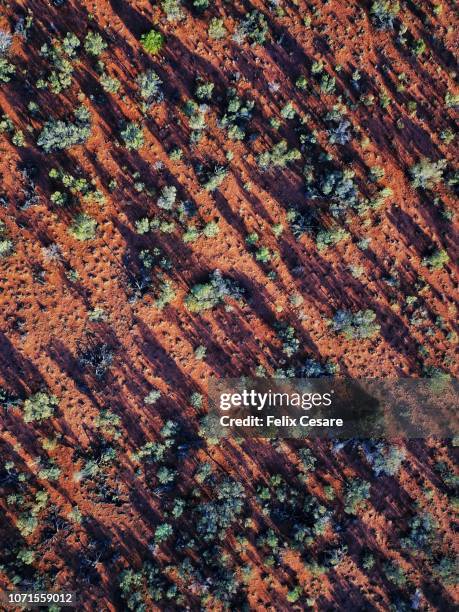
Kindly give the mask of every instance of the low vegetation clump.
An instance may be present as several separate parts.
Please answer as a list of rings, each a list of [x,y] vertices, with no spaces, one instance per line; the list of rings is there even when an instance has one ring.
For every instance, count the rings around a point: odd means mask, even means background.
[[[152,70],[148,70],[138,76],[137,81],[142,99],[149,105],[155,103],[157,104],[163,101],[164,97],[162,90],[162,81],[159,77],[156,72]]]
[[[55,415],[55,410],[59,403],[57,397],[48,394],[44,392],[38,392],[25,400],[23,406],[23,417],[25,422],[29,423],[37,421],[42,421],[52,417]]]
[[[125,126],[121,133],[121,137],[123,140],[127,149],[130,150],[139,150],[144,144],[144,135],[142,127],[138,124],[134,122],[128,122]]]
[[[297,149],[289,149],[288,144],[286,140],[283,140],[273,146],[271,150],[260,154],[257,161],[262,170],[267,170],[272,167],[277,168],[283,168],[288,164],[301,158],[301,152]]]
[[[54,151],[63,150],[79,144],[83,144],[89,138],[91,131],[90,113],[86,106],[82,105],[75,112],[75,122],[66,122],[59,120],[51,120],[46,123],[41,131],[37,140],[37,145],[43,148],[46,153]]]
[[[388,0],[376,0],[371,4],[370,13],[371,17],[377,28],[382,30],[391,29],[394,27],[394,21],[400,10],[400,5],[398,1]]]
[[[422,262],[423,266],[427,267],[431,270],[439,270],[443,268],[450,260],[448,253],[443,249],[435,249],[430,255],[423,257]]]
[[[7,232],[5,224],[0,220],[0,259],[5,258],[12,254],[14,249],[13,241],[7,237]]]
[[[152,55],[155,55],[159,53],[163,47],[165,40],[163,34],[153,29],[152,30],[142,35],[140,41],[143,47],[146,51]]]
[[[414,188],[430,189],[443,180],[443,173],[446,166],[446,160],[433,161],[427,158],[423,158],[421,161],[410,168],[410,172],[412,179],[412,184]]]
[[[212,309],[224,301],[226,297],[231,297],[235,299],[239,299],[243,293],[242,289],[233,281],[224,277],[218,269],[211,274],[208,282],[195,285],[185,299],[185,306],[192,312],[197,312]]]
[[[332,321],[332,329],[343,334],[348,339],[363,339],[372,338],[378,334],[380,330],[380,326],[376,321],[376,313],[370,309],[362,310],[354,313],[346,310],[338,310],[335,314]]]
[[[80,241],[85,241],[90,240],[94,238],[96,234],[97,223],[95,219],[84,213],[79,213],[75,218],[72,224],[69,228],[69,234],[75,238]]]

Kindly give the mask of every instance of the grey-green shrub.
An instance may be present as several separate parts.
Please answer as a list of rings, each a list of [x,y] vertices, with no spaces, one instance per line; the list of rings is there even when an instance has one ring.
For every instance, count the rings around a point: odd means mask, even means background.
[[[57,397],[53,395],[50,395],[44,392],[37,392],[24,401],[23,410],[23,417],[25,422],[43,421],[54,416],[55,410],[59,403]]]

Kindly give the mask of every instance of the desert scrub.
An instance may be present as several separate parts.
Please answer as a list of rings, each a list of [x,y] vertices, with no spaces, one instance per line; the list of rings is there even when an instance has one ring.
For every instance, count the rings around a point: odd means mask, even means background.
[[[154,301],[154,307],[160,310],[163,309],[175,299],[176,295],[173,285],[170,281],[166,280],[161,282],[158,293],[158,297]]]
[[[246,101],[239,97],[238,97],[235,89],[229,89],[227,93],[227,108],[219,123],[219,127],[226,130],[229,138],[232,140],[243,140],[246,134],[247,125],[251,118],[254,106],[254,102],[250,100]]]
[[[377,28],[382,30],[393,29],[394,25],[394,21],[400,10],[399,2],[390,0],[377,0],[372,3],[370,10],[370,15],[374,24]]]
[[[291,162],[301,158],[301,152],[297,149],[288,149],[288,144],[286,140],[283,140],[273,146],[271,150],[260,154],[257,159],[258,164],[262,170],[267,170],[272,167],[284,167]]]
[[[208,29],[208,34],[211,39],[218,40],[225,38],[228,33],[224,25],[224,20],[216,17],[211,19]]]
[[[56,396],[48,394],[44,392],[37,392],[24,401],[23,408],[23,417],[25,422],[28,423],[36,421],[41,421],[53,417],[55,412],[55,409],[58,405],[58,400]]]
[[[184,12],[182,4],[180,0],[162,0],[161,4],[162,8],[166,15],[168,21],[172,21],[172,22],[184,20],[187,14]]]
[[[154,389],[148,393],[145,397],[144,399],[144,403],[148,405],[152,405],[161,397],[161,393],[158,389]]]
[[[90,112],[83,104],[76,109],[74,114],[76,119],[75,123],[58,120],[49,120],[44,126],[37,140],[37,145],[43,148],[46,153],[66,149],[78,144],[84,144],[90,135],[91,131]]]
[[[233,40],[240,44],[247,40],[249,42],[253,45],[263,45],[266,41],[269,30],[267,21],[263,13],[257,10],[253,10],[245,15],[245,16],[240,22],[233,37]]]
[[[323,251],[330,247],[330,246],[334,246],[343,240],[349,238],[350,234],[344,228],[338,227],[326,229],[319,231],[316,238],[316,244],[319,251]]]
[[[347,514],[356,514],[362,505],[370,496],[370,483],[361,479],[355,478],[348,482],[345,487],[344,504],[344,509]]]
[[[86,36],[84,42],[84,48],[87,53],[92,56],[97,57],[107,48],[107,45],[102,38],[98,33],[89,32]]]
[[[195,285],[185,299],[185,306],[192,312],[198,312],[211,309],[223,302],[225,297],[228,296],[238,299],[242,296],[243,291],[235,282],[230,279],[224,278],[219,270],[215,270],[211,275],[208,282]]]
[[[149,70],[137,76],[136,82],[139,88],[141,97],[147,105],[157,104],[163,101],[164,97],[162,90],[162,81],[154,70]]]
[[[152,55],[155,55],[160,52],[164,44],[165,40],[163,34],[153,29],[148,32],[143,34],[140,39],[141,44],[146,51]]]
[[[158,199],[157,203],[159,208],[169,211],[171,211],[176,201],[177,194],[177,190],[175,186],[165,186],[161,191],[160,197]]]
[[[410,168],[410,172],[412,179],[412,185],[414,188],[429,189],[443,180],[443,172],[446,166],[446,160],[442,160],[434,161],[424,157],[421,161]]]
[[[215,86],[213,82],[208,81],[204,81],[202,78],[198,78],[195,88],[195,95],[198,100],[203,101],[210,101],[212,97],[213,91]]]
[[[438,270],[443,268],[445,264],[449,262],[450,259],[447,252],[445,250],[435,249],[430,255],[426,256],[422,259],[422,265],[429,268],[431,270]]]
[[[6,58],[0,56],[0,82],[6,83],[10,81],[13,74],[14,75],[16,70],[14,65],[9,62]]]
[[[141,148],[144,144],[144,139],[143,130],[141,126],[134,122],[129,122],[121,132],[121,136],[124,141],[125,145],[128,150],[137,150]]]
[[[380,330],[380,325],[375,322],[376,318],[376,313],[370,309],[354,312],[343,310],[338,310],[335,314],[332,321],[332,329],[343,334],[346,339],[363,339],[372,338],[378,334]]]
[[[6,227],[4,223],[0,220],[0,259],[8,256],[12,254],[14,249],[13,243],[7,236]]]
[[[201,184],[205,190],[211,192],[216,190],[221,184],[224,180],[228,172],[228,171],[225,167],[217,165],[212,169],[201,176],[200,179]]]
[[[109,74],[105,72],[99,77],[99,81],[104,90],[109,93],[116,94],[119,90],[121,86],[121,82],[115,77],[109,75]]]
[[[13,39],[12,35],[8,32],[1,30],[0,31],[0,56],[2,56],[8,53],[12,44],[13,40]]]
[[[97,223],[95,219],[84,213],[80,213],[75,217],[73,222],[68,230],[69,234],[75,238],[80,241],[84,241],[89,240],[94,238],[96,234]]]

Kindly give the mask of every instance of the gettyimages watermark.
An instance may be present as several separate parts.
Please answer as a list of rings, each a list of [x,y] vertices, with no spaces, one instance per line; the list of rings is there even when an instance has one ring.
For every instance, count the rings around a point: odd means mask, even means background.
[[[450,438],[458,435],[458,400],[459,382],[454,379],[350,379],[325,377],[316,379],[252,379],[246,378],[213,380],[209,385],[209,410],[202,424],[203,433],[209,438],[234,437],[282,437],[286,438],[329,437],[345,439],[354,438],[423,438],[431,436]]]

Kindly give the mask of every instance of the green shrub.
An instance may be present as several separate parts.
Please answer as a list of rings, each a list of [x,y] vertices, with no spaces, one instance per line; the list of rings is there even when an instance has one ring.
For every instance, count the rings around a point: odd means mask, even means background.
[[[431,188],[436,184],[442,181],[443,177],[443,172],[446,166],[446,160],[434,161],[424,157],[421,161],[410,168],[410,173],[412,177],[412,184],[414,188],[429,189]]]
[[[376,27],[383,30],[388,29],[392,29],[394,26],[394,21],[400,10],[400,6],[398,1],[386,0],[377,0],[372,3],[370,11],[371,18]]]
[[[227,33],[228,33],[224,25],[224,19],[213,17],[210,22],[208,29],[208,33],[209,37],[215,40],[220,40],[226,37]]]
[[[44,126],[37,140],[38,146],[42,147],[46,153],[53,151],[66,149],[78,144],[82,144],[89,138],[91,131],[90,114],[87,108],[82,105],[76,109],[75,113],[76,121],[75,123],[58,120],[49,120]]]
[[[245,16],[238,26],[233,39],[240,43],[247,39],[252,45],[263,45],[266,41],[269,30],[267,21],[263,13],[257,10],[253,10],[245,15]]]
[[[135,224],[136,232],[141,235],[148,233],[150,230],[150,220],[146,217],[136,221]]]
[[[37,392],[24,401],[23,410],[23,417],[25,422],[28,423],[36,421],[41,421],[54,416],[55,409],[59,403],[57,399],[54,395],[50,395],[44,392]]]
[[[380,325],[375,322],[376,317],[376,313],[369,309],[354,313],[344,310],[338,310],[335,314],[332,321],[332,329],[341,333],[348,339],[362,339],[371,338],[378,334],[380,330]]]
[[[243,140],[246,134],[247,125],[252,116],[254,102],[250,100],[246,101],[237,96],[236,90],[230,88],[227,93],[227,110],[219,122],[219,127],[227,130],[228,136],[231,140]]]
[[[19,517],[16,523],[17,528],[23,537],[27,537],[31,535],[38,527],[39,523],[37,517],[32,514],[22,513]]]
[[[104,90],[110,93],[116,94],[121,86],[121,82],[115,77],[113,77],[106,73],[103,73],[99,79],[100,83]]]
[[[425,256],[422,260],[422,265],[432,270],[438,270],[443,268],[445,264],[449,262],[450,260],[449,256],[446,250],[435,249],[429,256]]]
[[[107,47],[107,46],[102,37],[98,33],[90,32],[86,36],[84,42],[84,48],[87,53],[95,57],[99,56]]]
[[[13,41],[13,37],[12,36],[9,32],[2,30],[0,30],[0,56],[6,55],[9,51]]]
[[[152,389],[154,390],[150,391],[144,399],[144,403],[148,405],[153,405],[161,396],[161,392],[157,389]]]
[[[387,579],[394,584],[399,588],[403,588],[407,582],[407,578],[403,569],[395,562],[389,561],[384,564],[383,570]]]
[[[160,543],[166,540],[172,535],[173,531],[172,527],[171,525],[167,523],[163,523],[156,528],[154,538],[156,543]]]
[[[161,87],[162,85],[162,81],[154,70],[149,70],[137,76],[136,82],[139,87],[141,96],[146,102],[149,105],[153,103],[159,103],[163,101],[164,97]]]
[[[195,95],[198,99],[202,101],[207,100],[211,100],[213,91],[215,86],[213,82],[207,82],[202,80],[198,80],[198,82],[195,88]]]
[[[0,221],[0,258],[7,257],[12,254],[13,250],[13,242],[7,238],[6,233],[6,227],[4,223]]]
[[[176,295],[175,291],[171,282],[169,281],[163,281],[160,286],[159,295],[154,302],[154,306],[160,310],[161,310],[175,299]]]
[[[143,130],[141,126],[134,122],[129,122],[121,132],[121,136],[125,143],[126,148],[129,150],[137,150],[141,148],[144,144],[144,137]]]
[[[177,194],[177,190],[175,186],[166,186],[162,188],[160,196],[157,202],[159,208],[170,211],[173,207],[176,201]]]
[[[211,192],[216,190],[221,184],[224,180],[228,172],[228,170],[222,166],[215,166],[215,168],[206,174],[203,179],[202,184],[203,188],[207,191]]]
[[[203,11],[207,8],[209,7],[209,0],[193,0],[193,6],[199,11]]]
[[[15,74],[16,69],[15,69],[14,65],[9,62],[6,58],[0,56],[0,81],[5,83],[10,81],[13,74]]]
[[[184,19],[186,15],[184,11],[180,0],[162,0],[161,5],[163,9],[166,14],[168,21],[180,21]]]
[[[192,312],[197,312],[214,308],[223,301],[226,296],[230,296],[236,299],[240,298],[242,294],[242,289],[233,281],[226,279],[222,276],[220,271],[217,270],[212,273],[208,282],[203,284],[198,284],[193,287],[188,295],[185,299],[185,306]]]
[[[150,54],[155,55],[160,52],[164,44],[165,40],[163,34],[153,29],[147,33],[146,33],[141,36],[140,41],[144,49]]]
[[[291,162],[301,158],[301,152],[297,149],[288,150],[288,144],[286,140],[283,140],[272,147],[271,151],[267,151],[259,155],[257,161],[262,170],[268,170],[271,166],[276,167],[284,167]]]
[[[340,227],[330,228],[326,230],[320,230],[316,237],[316,244],[319,251],[324,251],[329,247],[337,244],[341,241],[346,239],[351,235],[345,229]]]
[[[84,241],[89,240],[94,238],[96,234],[97,223],[95,219],[84,213],[79,213],[74,219],[72,224],[68,230],[69,234],[75,238],[80,241]]]
[[[370,497],[370,483],[367,482],[361,479],[356,478],[347,483],[345,490],[344,501],[344,509],[347,514],[356,514],[359,508],[364,501]]]

